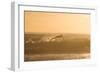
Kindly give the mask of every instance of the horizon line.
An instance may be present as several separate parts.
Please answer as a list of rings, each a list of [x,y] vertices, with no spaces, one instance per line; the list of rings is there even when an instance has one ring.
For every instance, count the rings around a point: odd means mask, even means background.
[[[55,32],[50,33],[52,32],[24,32],[24,34],[33,34],[31,33],[38,34],[80,34],[89,35],[91,34],[85,33],[71,33],[59,32],[55,33]]]

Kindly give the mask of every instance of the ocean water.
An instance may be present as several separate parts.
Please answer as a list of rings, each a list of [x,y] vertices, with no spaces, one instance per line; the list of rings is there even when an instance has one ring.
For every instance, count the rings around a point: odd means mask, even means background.
[[[66,60],[81,59],[85,59],[90,58],[90,35],[84,34],[70,34],[60,33],[52,34],[40,33],[42,34],[38,33],[26,33],[24,39],[24,61],[35,61],[50,60]]]

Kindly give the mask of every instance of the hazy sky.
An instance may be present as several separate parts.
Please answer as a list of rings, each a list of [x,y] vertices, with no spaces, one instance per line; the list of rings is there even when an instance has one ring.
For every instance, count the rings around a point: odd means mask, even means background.
[[[47,33],[71,33],[86,34],[90,34],[90,15],[88,14],[82,14],[66,13],[58,13],[42,12],[37,12],[25,11],[25,32],[32,32]]]

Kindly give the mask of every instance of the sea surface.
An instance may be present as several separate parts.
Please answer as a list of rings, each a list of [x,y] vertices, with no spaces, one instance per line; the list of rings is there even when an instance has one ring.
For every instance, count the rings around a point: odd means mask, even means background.
[[[89,60],[90,56],[90,35],[86,34],[76,34],[60,33],[55,33],[57,34],[51,33],[25,33],[24,42],[24,61],[28,62],[29,61],[37,61],[52,60],[66,60],[81,59],[86,59],[88,58]]]

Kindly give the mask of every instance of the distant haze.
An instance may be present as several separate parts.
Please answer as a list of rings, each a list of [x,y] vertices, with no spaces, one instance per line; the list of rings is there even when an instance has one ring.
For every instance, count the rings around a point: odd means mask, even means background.
[[[72,13],[61,13],[45,12],[39,12],[25,11],[24,16],[25,14],[25,19],[24,17],[25,21],[24,20],[25,24],[25,32],[28,33],[26,32],[33,33],[38,33],[36,32],[41,33],[73,33],[77,34],[75,33],[80,34],[90,34],[90,15],[88,14],[80,14],[76,13],[78,14]]]

